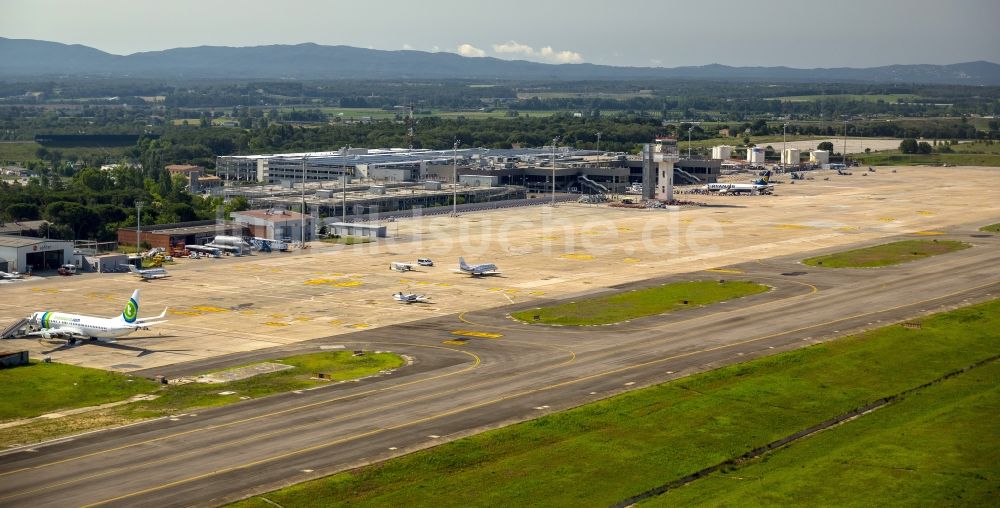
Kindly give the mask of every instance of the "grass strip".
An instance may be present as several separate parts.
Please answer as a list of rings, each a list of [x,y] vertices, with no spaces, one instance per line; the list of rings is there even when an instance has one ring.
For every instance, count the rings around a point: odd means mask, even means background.
[[[698,307],[768,291],[767,286],[747,281],[729,281],[704,280],[666,284],[651,288],[634,290],[593,298],[579,300],[553,306],[525,310],[510,314],[516,319],[530,323],[578,326],[616,323],[636,318],[672,312],[681,309]]]
[[[723,472],[708,476],[645,502],[643,506],[852,506],[990,506],[1000,494],[1000,471],[996,466],[1000,461],[1000,443],[995,416],[1000,413],[1000,363],[991,363],[920,390],[887,407]]]
[[[262,496],[283,506],[580,506],[606,506],[742,454],[865,404],[909,389],[993,356],[1000,350],[1000,304],[999,300],[925,318],[918,327],[895,325],[790,352],[724,368],[629,393],[509,427],[466,438],[384,462],[267,493]],[[997,426],[991,417],[975,424],[981,442],[995,447]],[[240,507],[271,507],[258,496],[234,504]],[[969,477],[955,481],[982,482],[980,478]],[[867,444],[874,451],[880,450],[877,442]],[[886,469],[886,477],[898,474]],[[867,486],[877,488],[877,480]]]
[[[910,262],[932,256],[958,251],[971,247],[968,243],[949,240],[907,240],[809,258],[802,261],[805,265],[829,268],[865,268],[887,266]]]
[[[1000,223],[996,223],[979,228],[980,231],[994,233],[1000,233]]]
[[[36,442],[68,434],[173,414],[191,409],[225,405],[249,398],[254,398],[327,384],[337,381],[361,378],[403,366],[406,360],[390,352],[372,353],[355,356],[348,350],[299,355],[272,361],[292,365],[293,368],[226,383],[193,383],[163,386],[144,379],[101,370],[55,364],[44,364],[0,370],[0,376],[23,368],[17,375],[30,377],[35,368],[42,365],[57,365],[60,371],[71,372],[79,380],[71,391],[63,390],[53,391],[66,384],[61,380],[34,382],[28,390],[0,382],[0,406],[6,410],[12,406],[23,406],[19,418],[33,417],[59,408],[80,407],[124,399],[136,393],[157,394],[158,398],[56,419],[33,422],[0,430],[0,447]],[[29,411],[31,398],[50,393],[47,405]],[[106,394],[101,399],[87,398],[90,402],[84,404],[76,398],[91,392]],[[330,380],[315,379],[317,373],[326,374]]]

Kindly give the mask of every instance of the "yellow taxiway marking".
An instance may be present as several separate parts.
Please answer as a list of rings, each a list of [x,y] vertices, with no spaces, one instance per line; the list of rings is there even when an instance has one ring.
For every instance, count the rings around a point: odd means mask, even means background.
[[[842,226],[840,227],[836,227],[835,230],[840,231],[846,232],[859,231],[861,230],[861,228],[856,226]]]
[[[370,327],[371,325],[367,323],[353,323],[355,324],[348,325],[348,327],[357,329],[361,329]]]
[[[503,334],[486,332],[475,331],[469,330],[455,330],[450,333],[453,335],[471,337],[482,338],[495,339],[503,337]]]
[[[878,220],[882,222],[893,222],[897,219],[889,217],[888,217],[880,217]]]
[[[267,326],[278,327],[290,326],[289,325],[289,323],[272,321],[262,323]]]
[[[779,229],[795,230],[816,229],[814,226],[803,225],[799,224],[780,224],[773,226]]]
[[[710,269],[703,270],[709,272],[721,273],[738,274],[742,274],[746,272],[738,269],[716,268],[710,268]]]
[[[230,309],[221,308],[212,306],[193,306],[192,309],[197,311],[206,312],[211,312],[215,313],[228,312]]]
[[[576,260],[583,261],[589,261],[595,259],[595,256],[588,254],[567,253],[559,256],[560,259]]]
[[[924,236],[933,236],[942,235],[946,234],[944,232],[936,231],[918,231],[911,234],[917,235]]]
[[[919,210],[918,209],[917,214],[924,216],[933,216],[934,214],[935,213],[930,211],[924,210]]]
[[[638,263],[642,260],[638,258],[628,257],[627,257],[623,259],[624,264],[625,263],[629,263],[631,264]]]
[[[361,281],[352,280],[348,281],[344,281],[333,284],[336,287],[353,287],[360,286],[364,283]]]
[[[467,344],[467,340],[455,339],[450,339],[448,340],[442,341],[443,344],[450,345],[459,346],[463,346]]]

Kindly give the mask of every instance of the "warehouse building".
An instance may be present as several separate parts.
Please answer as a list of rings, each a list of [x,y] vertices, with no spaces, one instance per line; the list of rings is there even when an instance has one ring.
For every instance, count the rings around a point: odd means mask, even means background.
[[[301,241],[303,228],[306,242],[313,240],[315,227],[313,217],[296,212],[282,209],[267,209],[265,210],[247,210],[232,213],[233,221],[247,229],[253,237],[297,242]]]
[[[140,235],[140,244],[144,248],[160,247],[168,251],[173,247],[180,245],[202,245],[210,242],[217,236],[231,236],[244,237],[246,232],[244,226],[234,222],[224,221],[207,220],[181,223],[150,225],[142,225]],[[118,244],[135,246],[136,242],[136,227],[118,229]]]
[[[69,241],[40,238],[0,235],[0,271],[13,272],[37,272],[58,269],[62,264],[70,263],[73,259],[73,242]]]

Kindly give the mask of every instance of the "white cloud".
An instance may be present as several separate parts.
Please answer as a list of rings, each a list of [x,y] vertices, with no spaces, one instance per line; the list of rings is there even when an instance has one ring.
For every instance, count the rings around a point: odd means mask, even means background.
[[[492,45],[494,52],[500,54],[522,54],[528,56],[534,55],[535,51],[532,47],[512,40],[505,43]]]
[[[555,51],[551,46],[547,46],[540,49],[539,53],[544,59],[559,63],[579,63],[583,61],[583,59],[580,53],[571,51]]]
[[[657,67],[662,67],[663,65],[663,61],[659,59],[650,59],[649,61],[652,66]]]
[[[436,45],[434,47],[433,45],[430,51],[434,53],[438,52],[440,51],[440,47]]]
[[[461,44],[458,48],[458,54],[467,57],[484,57],[487,53],[483,50],[475,47],[469,44]]]
[[[412,50],[414,49],[410,44],[406,43],[405,42],[402,46],[402,49],[405,50]]]

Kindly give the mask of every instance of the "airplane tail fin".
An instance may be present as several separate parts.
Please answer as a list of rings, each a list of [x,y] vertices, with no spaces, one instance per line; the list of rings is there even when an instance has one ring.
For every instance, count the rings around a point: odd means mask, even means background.
[[[459,265],[462,270],[469,270],[470,268],[468,264],[465,261],[463,257],[459,257]]]
[[[770,170],[766,172],[763,177],[763,181],[765,184],[768,183],[772,173]]]
[[[140,293],[139,289],[136,289],[129,300],[126,304],[122,313],[119,317],[120,320],[126,323],[131,324],[136,322],[138,316],[139,310]]]
[[[139,271],[134,265],[130,264],[127,264],[128,268],[131,273],[139,273]]]

